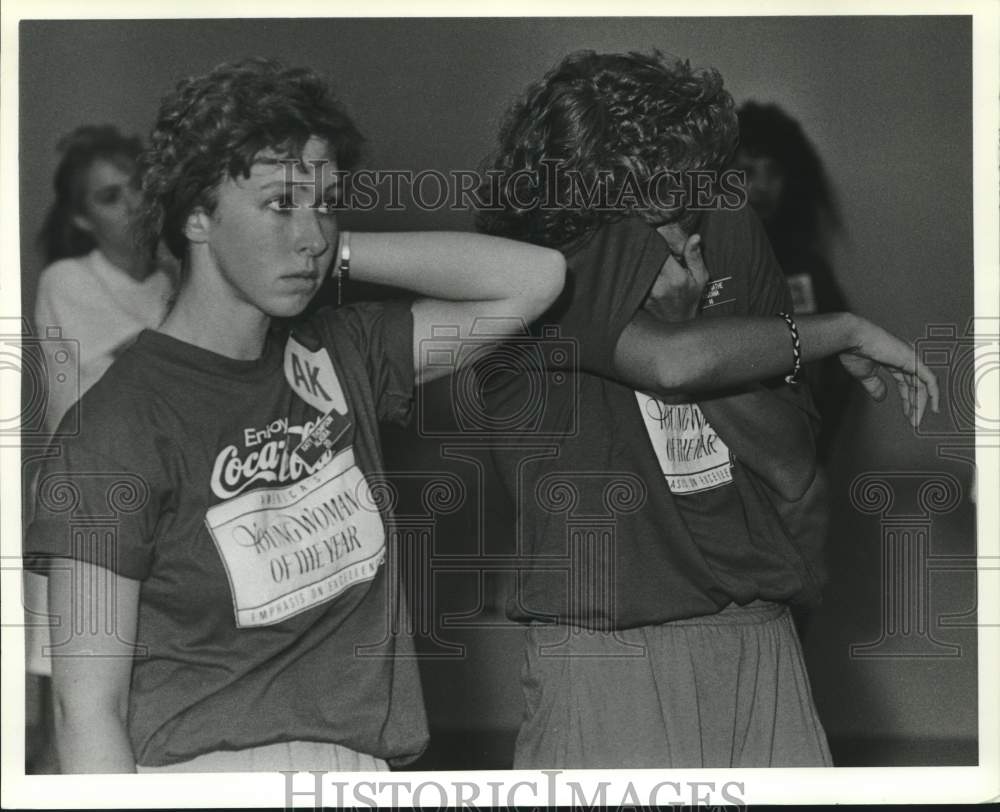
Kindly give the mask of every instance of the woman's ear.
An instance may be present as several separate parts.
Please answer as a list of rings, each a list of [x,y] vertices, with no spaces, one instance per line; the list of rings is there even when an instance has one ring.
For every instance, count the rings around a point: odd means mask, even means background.
[[[202,243],[207,242],[211,229],[211,218],[204,208],[199,206],[192,210],[185,221],[184,232],[186,238],[193,243]]]

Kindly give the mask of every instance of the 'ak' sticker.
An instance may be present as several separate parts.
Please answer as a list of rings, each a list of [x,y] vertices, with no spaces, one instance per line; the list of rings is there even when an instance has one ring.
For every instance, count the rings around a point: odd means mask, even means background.
[[[347,411],[347,403],[328,353],[323,347],[314,352],[309,350],[292,337],[286,343],[284,362],[284,373],[287,381],[295,393],[306,402],[324,414],[328,413],[332,409],[344,415]]]

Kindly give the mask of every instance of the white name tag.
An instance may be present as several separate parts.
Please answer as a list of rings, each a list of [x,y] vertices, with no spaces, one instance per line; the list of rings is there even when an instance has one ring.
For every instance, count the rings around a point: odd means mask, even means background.
[[[667,404],[638,391],[636,395],[650,439],[671,492],[677,494],[685,494],[708,490],[732,482],[732,464],[730,451],[696,404]]]
[[[352,585],[372,580],[385,556],[385,530],[364,475],[356,465],[353,450],[347,448],[317,472],[287,487],[254,490],[212,507],[206,514],[206,523],[226,569],[232,593],[236,623],[239,628],[272,625],[332,599]]]

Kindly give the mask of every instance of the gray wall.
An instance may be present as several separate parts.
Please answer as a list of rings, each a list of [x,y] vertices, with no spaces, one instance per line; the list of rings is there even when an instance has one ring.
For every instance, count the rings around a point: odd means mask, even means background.
[[[21,31],[21,227],[24,303],[30,312],[40,260],[32,242],[49,201],[56,139],[79,123],[108,121],[145,135],[160,98],[180,76],[206,70],[221,61],[262,54],[327,71],[371,143],[371,164],[384,168],[475,168],[490,149],[499,114],[518,91],[570,50],[663,50],[721,70],[736,99],[776,100],[799,119],[818,147],[843,205],[845,236],[835,247],[836,272],[854,309],[909,339],[921,337],[929,323],[965,324],[972,312],[971,24],[967,18],[818,18],[197,21],[69,23],[24,22]],[[970,629],[936,629],[937,637],[962,646],[961,657],[850,658],[848,645],[877,639],[880,625],[880,518],[854,509],[846,492],[855,475],[868,471],[946,472],[968,483],[969,466],[938,457],[939,439],[912,436],[894,403],[876,406],[855,400],[833,466],[836,514],[828,598],[808,626],[805,643],[818,703],[831,737],[884,737],[898,742],[935,739],[970,740],[976,736],[975,639]],[[446,725],[473,724],[474,713],[498,728],[517,724],[516,643],[500,643],[484,641],[452,677],[436,663],[428,690],[433,714]],[[963,495],[962,504],[930,525],[932,552],[968,555],[974,551],[974,510]],[[931,578],[932,616],[973,608],[975,597],[970,574],[942,573]],[[468,228],[467,214],[409,212],[354,217],[355,227]],[[467,707],[449,705],[438,679],[452,681],[478,680]]]

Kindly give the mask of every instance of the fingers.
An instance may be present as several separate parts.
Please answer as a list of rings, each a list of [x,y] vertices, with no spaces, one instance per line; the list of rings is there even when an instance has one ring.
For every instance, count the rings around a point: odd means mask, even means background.
[[[884,382],[875,372],[867,376],[859,378],[860,383],[870,397],[875,401],[880,402],[884,400],[887,394],[887,388]]]
[[[906,372],[911,383],[910,387],[915,394],[915,404],[920,399],[929,400],[931,408],[936,414],[939,410],[939,390],[936,376],[917,356],[915,348],[910,344],[903,342],[907,352],[900,367]],[[921,408],[921,419],[923,411]]]
[[[852,352],[840,354],[839,358],[846,371],[864,388],[869,397],[877,401],[883,400],[886,396],[887,391],[885,383],[881,379],[878,374],[879,365],[869,357]]]
[[[874,399],[881,400],[885,395],[885,386],[877,387],[865,376],[873,374],[874,370],[862,370],[858,361],[858,357],[867,357],[885,366],[891,373],[896,381],[905,414],[915,428],[920,425],[928,403],[936,414],[939,409],[939,389],[936,376],[917,356],[912,345],[897,338],[868,322],[869,333],[874,326],[875,332],[864,341],[864,348],[841,356],[843,364],[861,383]],[[880,391],[880,396],[876,396],[875,391]]]
[[[904,410],[915,430],[920,424],[929,401],[932,410],[937,414],[939,407],[939,389],[935,374],[918,358],[912,345],[906,345],[909,352],[902,369],[892,371],[904,403]]]
[[[937,379],[934,373],[921,361],[917,358],[916,365],[916,375],[926,388],[926,396],[929,398],[932,411],[935,413],[939,413],[939,391]]]
[[[930,395],[928,387],[920,378],[913,374],[894,372],[893,374],[900,386],[901,396],[904,388],[905,388],[909,404],[909,411],[905,407],[903,413],[907,413],[914,428],[919,427],[924,415]]]
[[[703,259],[701,249],[701,237],[697,234],[693,234],[686,240],[683,253],[686,265],[692,276],[695,282],[699,287],[703,287],[708,282],[709,274]]]
[[[653,287],[651,292],[654,297],[686,297],[691,287],[691,274],[672,253],[662,265],[658,278]]]
[[[896,382],[900,397],[904,415],[910,419],[912,425],[916,414],[916,398],[915,394],[911,392],[911,385],[907,375],[892,369],[890,373]]]
[[[916,412],[914,424],[914,428],[919,426],[923,418],[929,398],[929,393],[928,388],[925,383],[918,378],[912,380],[912,388],[916,395]]]

